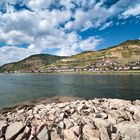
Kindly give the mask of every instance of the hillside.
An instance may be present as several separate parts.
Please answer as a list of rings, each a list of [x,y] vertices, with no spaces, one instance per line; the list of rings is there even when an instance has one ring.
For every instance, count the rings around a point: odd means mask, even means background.
[[[128,40],[118,45],[105,49],[98,51],[88,51],[77,54],[70,57],[66,57],[54,56],[45,54],[35,55],[29,57],[21,61],[15,63],[7,64],[1,67],[0,68],[0,72],[20,71],[23,72],[39,72],[37,71],[44,72],[51,72],[56,71],[54,72],[65,71],[82,71],[87,69],[92,71],[93,70],[101,70],[99,71],[106,70],[118,70],[127,69],[125,70],[132,69],[140,69],[140,40]]]
[[[18,62],[17,62],[6,64],[1,67],[0,68],[0,72],[6,72],[15,71],[28,72],[32,72],[41,71],[47,66],[45,65],[49,65],[63,58],[64,58],[66,57],[54,56],[56,55],[42,54],[35,54],[37,55],[33,55]]]

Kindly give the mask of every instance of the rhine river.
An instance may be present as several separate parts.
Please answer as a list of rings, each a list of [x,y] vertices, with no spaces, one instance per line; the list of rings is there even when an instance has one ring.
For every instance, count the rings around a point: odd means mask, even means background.
[[[0,74],[0,107],[8,106],[22,103],[28,101],[35,101],[41,99],[43,99],[56,96],[65,96],[80,97],[88,99],[92,98],[111,98],[132,99],[140,99],[140,75],[96,75],[76,74]]]

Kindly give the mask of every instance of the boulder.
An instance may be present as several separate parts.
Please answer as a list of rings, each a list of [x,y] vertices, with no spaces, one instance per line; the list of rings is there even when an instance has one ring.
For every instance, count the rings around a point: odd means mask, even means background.
[[[89,140],[90,139],[95,138],[99,138],[100,136],[99,131],[94,129],[94,127],[91,123],[91,125],[87,124],[89,125],[86,124],[83,128],[83,133],[85,138]]]
[[[121,123],[116,125],[118,133],[119,132],[120,133],[123,140],[140,140],[140,123],[128,122],[123,122]]]
[[[80,127],[78,126],[74,126],[69,129],[66,129],[62,132],[64,133],[64,137],[69,140],[77,140],[78,136],[79,138],[80,132]]]
[[[64,135],[64,139],[71,140],[77,140],[78,136],[74,133],[75,132],[69,129],[66,129],[63,131]]]
[[[5,136],[6,136],[6,139],[9,139],[14,135],[19,132],[19,130],[23,128],[23,123],[21,122],[15,122],[11,124],[10,124],[7,129]]]
[[[48,140],[48,131],[46,127],[45,126],[37,136],[38,139],[41,140]]]
[[[54,140],[62,140],[58,134],[57,133],[56,129],[53,129],[51,133],[51,139]]]
[[[99,129],[100,133],[100,136],[101,140],[110,140],[109,135],[106,128],[104,127],[103,127]]]
[[[111,124],[108,120],[104,120],[100,118],[95,118],[94,121],[95,122],[95,126],[99,129],[103,127],[108,129],[111,125]]]
[[[111,133],[111,140],[121,140],[121,137],[120,133]]]
[[[7,125],[7,122],[5,121],[0,121],[0,129],[1,131],[2,127]]]
[[[68,119],[64,119],[64,123],[67,130],[68,129],[74,126],[73,122],[70,122],[72,121]]]
[[[61,121],[60,123],[59,121],[58,127],[60,127],[62,129],[66,128],[65,127],[65,125],[63,121]]]

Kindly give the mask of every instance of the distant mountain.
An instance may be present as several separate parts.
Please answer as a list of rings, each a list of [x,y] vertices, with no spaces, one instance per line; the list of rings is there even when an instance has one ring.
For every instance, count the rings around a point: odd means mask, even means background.
[[[21,61],[14,63],[6,64],[1,67],[0,68],[0,72],[8,72],[12,71],[12,72],[16,71],[27,72],[38,72],[57,71],[58,69],[61,71],[68,69],[75,69],[79,68],[80,69],[84,69],[89,68],[87,69],[93,68],[91,69],[107,70],[118,69],[121,67],[126,67],[131,68],[132,66],[136,67],[140,67],[140,40],[128,40],[118,45],[105,49],[98,51],[86,51],[70,57],[64,57],[56,56],[45,54],[34,55],[27,58]]]
[[[18,62],[17,62],[6,64],[0,67],[0,72],[6,72],[15,71],[28,72],[32,72],[41,71],[47,66],[45,65],[49,65],[56,62],[56,61],[66,57],[57,56],[53,55],[45,54],[35,54],[37,55],[33,55]]]

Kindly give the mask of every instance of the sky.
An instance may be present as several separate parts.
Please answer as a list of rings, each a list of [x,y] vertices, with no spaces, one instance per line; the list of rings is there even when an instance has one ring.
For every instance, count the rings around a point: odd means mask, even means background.
[[[64,56],[69,56],[85,51],[92,50],[96,51],[102,49],[115,45],[127,40],[140,39],[140,0],[0,0],[0,65],[20,60],[34,54],[38,54],[43,53]]]

